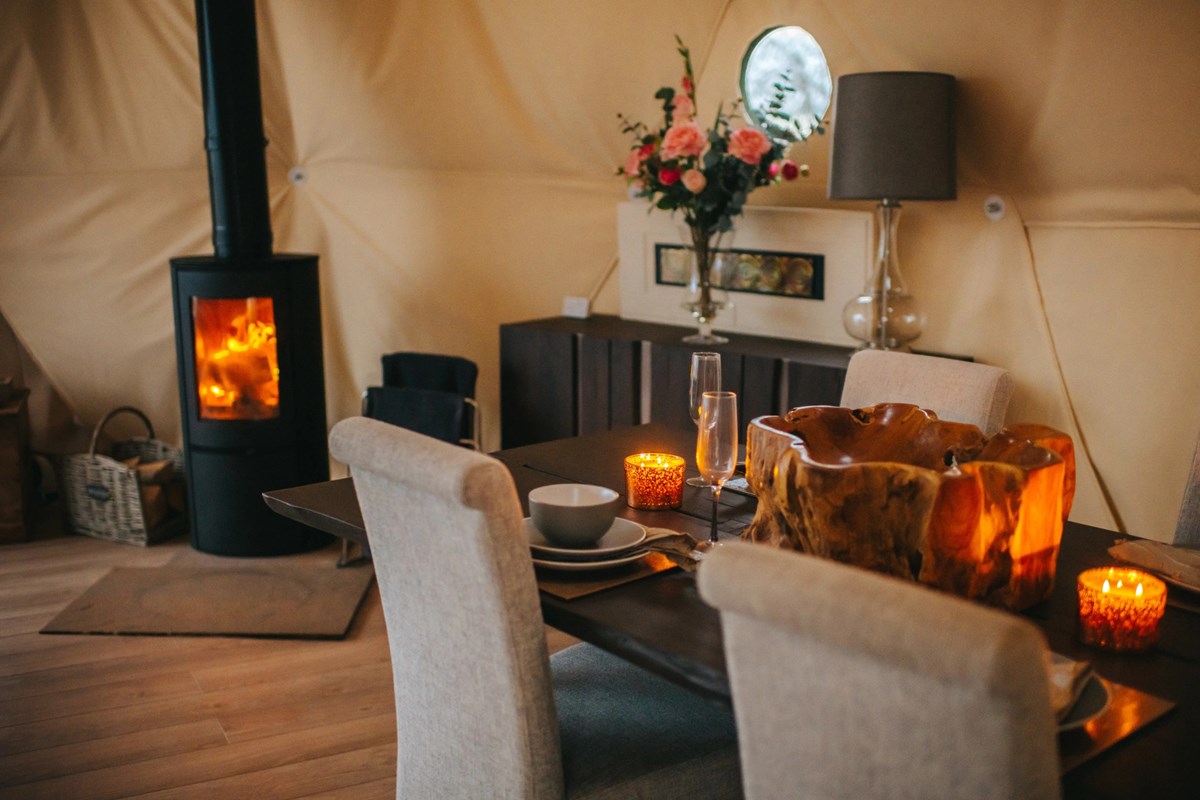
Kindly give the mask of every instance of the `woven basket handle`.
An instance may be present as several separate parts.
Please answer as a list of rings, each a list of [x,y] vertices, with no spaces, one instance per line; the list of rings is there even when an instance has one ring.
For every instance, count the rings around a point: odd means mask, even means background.
[[[98,441],[104,427],[117,415],[121,413],[130,413],[137,416],[144,424],[148,432],[149,438],[154,438],[154,431],[151,422],[143,412],[136,408],[129,406],[123,406],[115,409],[106,414],[98,424],[92,436],[89,451],[89,455],[93,457],[96,455],[96,449]]]

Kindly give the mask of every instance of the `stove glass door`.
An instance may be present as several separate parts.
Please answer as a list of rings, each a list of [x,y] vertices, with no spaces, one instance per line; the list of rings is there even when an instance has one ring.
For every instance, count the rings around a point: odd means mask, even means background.
[[[277,335],[273,300],[269,297],[223,299],[192,297],[191,302],[194,335],[196,382],[201,419],[228,420],[260,420],[279,418],[279,369],[277,351]]]

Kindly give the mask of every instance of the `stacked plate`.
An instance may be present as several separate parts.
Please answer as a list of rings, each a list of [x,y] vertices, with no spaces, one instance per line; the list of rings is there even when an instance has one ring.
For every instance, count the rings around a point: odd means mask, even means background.
[[[1071,667],[1077,668],[1081,665],[1058,653],[1051,653],[1052,659],[1050,678],[1052,682],[1052,699],[1055,694],[1054,684],[1060,681],[1073,680],[1077,685],[1071,687],[1070,694],[1069,709],[1058,718],[1058,731],[1062,732],[1084,727],[1090,721],[1098,717],[1107,710],[1111,699],[1108,686],[1089,668],[1079,671],[1080,678],[1076,680],[1066,676],[1074,672]]]
[[[534,564],[539,567],[563,571],[581,571],[607,569],[634,563],[648,554],[646,549],[638,547],[646,538],[647,531],[641,524],[617,517],[610,528],[595,544],[585,548],[565,548],[551,543],[533,524],[531,518],[525,518],[525,527]]]

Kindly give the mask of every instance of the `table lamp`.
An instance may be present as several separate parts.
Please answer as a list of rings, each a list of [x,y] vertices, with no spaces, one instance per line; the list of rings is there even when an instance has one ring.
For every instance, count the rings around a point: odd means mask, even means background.
[[[924,72],[875,72],[843,75],[837,81],[832,127],[833,135],[828,198],[849,200],[878,199],[877,214],[878,249],[872,272],[864,291],[846,305],[842,317],[847,332],[867,348],[909,350],[909,343],[920,336],[925,314],[903,285],[897,253],[896,235],[902,200],[951,200],[956,198],[954,107],[954,76]]]

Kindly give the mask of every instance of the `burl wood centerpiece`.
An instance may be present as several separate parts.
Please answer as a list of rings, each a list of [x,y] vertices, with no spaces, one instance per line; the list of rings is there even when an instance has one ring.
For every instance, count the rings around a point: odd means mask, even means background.
[[[747,540],[797,550],[920,582],[961,596],[1012,609],[1023,609],[1049,596],[1064,522],[1070,511],[1075,485],[1073,443],[1068,435],[1042,425],[1013,424],[988,440],[975,426],[939,420],[934,413],[908,404],[882,404],[861,409],[820,406],[795,408],[783,417],[760,417],[750,422],[747,443],[747,479],[759,502],[755,518],[742,536]]]

